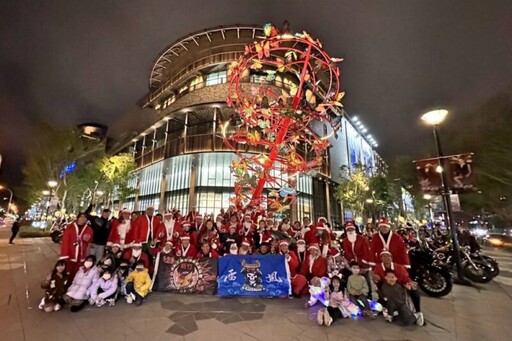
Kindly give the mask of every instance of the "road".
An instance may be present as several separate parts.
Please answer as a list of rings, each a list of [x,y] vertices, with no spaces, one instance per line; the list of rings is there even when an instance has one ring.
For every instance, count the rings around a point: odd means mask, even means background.
[[[37,306],[43,292],[38,286],[57,258],[58,246],[47,239],[17,239],[15,245],[8,245],[8,229],[0,228],[0,319],[2,328],[0,341],[37,340],[139,340],[281,340],[457,340],[509,340],[512,333],[512,325],[509,319],[512,308],[512,254],[506,251],[491,249],[485,251],[499,260],[502,269],[501,275],[489,284],[470,287],[455,286],[453,292],[442,300],[423,296],[422,305],[427,323],[425,327],[402,327],[386,323],[380,318],[375,321],[363,320],[343,320],[335,323],[329,328],[318,326],[314,321],[316,309],[304,310],[305,299],[222,299],[212,296],[181,295],[162,293],[152,293],[145,304],[139,308],[121,301],[114,307],[88,307],[75,315],[68,310],[49,314],[38,311]]]

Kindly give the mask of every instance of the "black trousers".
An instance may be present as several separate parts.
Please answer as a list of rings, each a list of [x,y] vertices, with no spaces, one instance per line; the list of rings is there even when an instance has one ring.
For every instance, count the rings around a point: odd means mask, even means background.
[[[12,233],[10,238],[9,243],[12,243],[15,238],[17,235],[19,231],[20,230],[14,229],[16,230],[12,230]]]
[[[409,290],[407,291],[409,295],[410,296],[416,311],[416,312],[420,312],[421,311],[420,302],[420,295],[418,290]]]
[[[340,309],[336,307],[329,307],[331,306],[327,307],[327,310],[330,316],[333,320],[333,322],[337,320],[338,319],[342,318],[343,316]]]

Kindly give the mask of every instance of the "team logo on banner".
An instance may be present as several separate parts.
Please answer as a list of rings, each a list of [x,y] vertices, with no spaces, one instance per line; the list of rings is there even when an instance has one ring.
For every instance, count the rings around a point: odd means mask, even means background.
[[[266,255],[262,256],[240,255],[230,255],[219,258],[218,262],[218,271],[219,275],[218,284],[218,296],[269,296],[280,297],[289,295],[291,289],[288,265],[284,256],[280,256]]]
[[[191,293],[214,294],[216,288],[217,268],[217,260],[212,258],[202,258],[198,259],[167,256],[162,256],[159,254],[155,268],[153,290],[158,291],[166,291],[182,293]]]

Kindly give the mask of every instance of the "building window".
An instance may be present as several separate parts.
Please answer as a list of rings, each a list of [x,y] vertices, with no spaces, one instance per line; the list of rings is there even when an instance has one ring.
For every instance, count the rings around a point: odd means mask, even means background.
[[[227,209],[229,207],[230,203],[229,199],[234,196],[234,192],[231,192],[219,190],[214,191],[210,190],[208,191],[197,192],[197,208],[199,212],[204,213],[210,214],[215,219],[216,215],[220,213],[221,208]]]
[[[206,86],[210,86],[214,85],[223,84],[227,82],[227,72],[226,71],[222,71],[218,72],[212,73],[206,76]]]
[[[189,191],[188,189],[186,190],[182,190],[169,193],[167,197],[167,203],[166,207],[171,210],[176,209],[181,211],[182,215],[186,215],[188,213],[189,209]]]
[[[173,191],[182,189],[186,189],[190,187],[190,174],[192,163],[192,155],[183,155],[168,159],[167,167],[165,167],[166,177],[166,191]]]
[[[234,187],[234,178],[231,173],[230,166],[232,161],[239,158],[233,153],[205,153],[198,155],[198,168],[197,172],[198,176],[197,186],[222,187]]]
[[[159,162],[154,164],[153,164],[140,170],[140,181],[141,179],[140,195],[143,196],[157,194],[159,194],[161,190],[161,184],[163,168],[163,162]]]
[[[312,219],[312,200],[310,196],[302,195],[298,195],[297,198],[297,216],[298,220],[302,222],[304,217],[306,216]]]

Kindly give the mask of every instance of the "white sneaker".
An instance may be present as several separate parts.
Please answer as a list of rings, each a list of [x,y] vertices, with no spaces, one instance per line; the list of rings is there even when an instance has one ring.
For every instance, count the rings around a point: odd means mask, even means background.
[[[415,313],[414,315],[416,318],[416,324],[419,326],[423,326],[424,324],[424,316],[422,312],[417,312],[419,313]]]
[[[42,298],[40,304],[38,305],[38,309],[41,310],[45,309],[44,308],[45,300],[45,298]]]
[[[317,316],[317,322],[319,325],[323,325],[324,323],[324,313],[322,309],[318,311]]]
[[[54,307],[54,311],[59,311],[61,309],[61,305],[60,304],[56,304]]]
[[[385,316],[385,320],[390,323],[392,323],[393,319],[394,318],[390,315],[389,314],[386,318]]]
[[[96,306],[99,307],[103,306],[106,302],[104,299],[100,299],[96,301]]]
[[[126,300],[128,304],[132,304],[133,302],[133,297],[132,299],[131,295],[127,295],[126,298]]]

